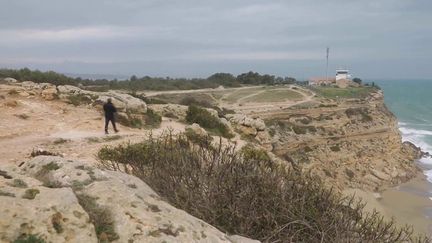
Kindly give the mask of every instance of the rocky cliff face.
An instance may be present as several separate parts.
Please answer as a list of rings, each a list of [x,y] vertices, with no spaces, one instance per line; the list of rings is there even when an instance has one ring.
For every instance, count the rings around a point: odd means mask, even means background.
[[[406,143],[402,143],[401,136],[399,132],[396,118],[384,105],[382,92],[372,93],[367,99],[357,99],[337,101],[323,100],[319,103],[306,106],[294,107],[282,111],[259,115],[266,120],[269,132],[272,136],[272,149],[275,154],[290,162],[295,166],[304,170],[310,170],[335,186],[342,188],[351,187],[378,190],[383,187],[398,184],[416,176],[419,172],[414,162],[419,155],[418,149]]]
[[[150,188],[143,182],[137,178],[123,173],[101,170],[91,166],[87,163],[50,156],[39,156],[18,166],[0,167],[0,242],[11,242],[26,235],[36,235],[48,242],[240,242],[249,243],[258,242],[239,236],[229,236],[210,225],[166,203]]]

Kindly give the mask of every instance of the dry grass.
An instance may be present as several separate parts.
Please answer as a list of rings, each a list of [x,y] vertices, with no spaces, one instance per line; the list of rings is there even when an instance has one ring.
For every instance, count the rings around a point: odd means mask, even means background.
[[[269,90],[250,97],[244,100],[244,102],[255,102],[259,103],[274,102],[297,101],[303,99],[303,95],[302,95],[298,92],[291,90],[284,89],[279,90],[275,89],[276,90]]]

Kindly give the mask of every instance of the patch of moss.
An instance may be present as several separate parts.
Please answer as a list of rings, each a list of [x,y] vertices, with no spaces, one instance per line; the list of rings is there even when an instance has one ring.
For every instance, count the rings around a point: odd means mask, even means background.
[[[22,197],[22,198],[32,200],[36,197],[36,195],[40,193],[41,192],[37,189],[27,189]]]
[[[59,212],[58,212],[51,216],[51,222],[53,227],[56,231],[56,232],[60,234],[61,233],[64,231],[62,224],[63,215]]]
[[[7,192],[1,191],[0,189],[0,196],[13,197],[15,197],[15,194]]]
[[[14,187],[21,188],[27,188],[28,186],[26,182],[21,179],[14,179],[10,185]]]

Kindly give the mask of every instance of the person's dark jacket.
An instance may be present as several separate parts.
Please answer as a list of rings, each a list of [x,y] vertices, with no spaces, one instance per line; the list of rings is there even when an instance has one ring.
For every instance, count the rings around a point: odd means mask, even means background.
[[[110,102],[109,102],[105,104],[104,104],[103,108],[105,113],[105,117],[109,119],[113,119],[114,117],[114,113],[118,112],[117,111],[114,105]]]

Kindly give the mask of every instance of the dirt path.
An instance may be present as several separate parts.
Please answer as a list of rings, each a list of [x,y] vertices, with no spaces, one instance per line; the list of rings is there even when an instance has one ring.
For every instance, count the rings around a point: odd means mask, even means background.
[[[148,91],[140,92],[143,94],[148,97],[160,95],[179,94],[197,93],[216,92],[236,91],[239,90],[252,89],[257,88],[263,86],[246,86],[248,87],[228,88],[209,88],[205,89],[187,90],[181,90],[161,91]]]
[[[28,158],[33,150],[41,149],[60,154],[72,159],[81,159],[92,162],[96,161],[95,155],[100,148],[105,145],[111,145],[131,141],[139,141],[146,137],[151,133],[157,135],[168,129],[179,131],[184,129],[184,124],[164,119],[160,128],[152,131],[148,130],[133,129],[119,125],[120,133],[116,134],[105,135],[103,128],[104,123],[102,113],[95,108],[82,106],[77,107],[58,101],[47,101],[35,97],[29,98],[16,95],[11,96],[0,90],[0,94],[7,99],[0,99],[0,108],[2,111],[0,122],[0,163],[13,163],[18,164]]]

